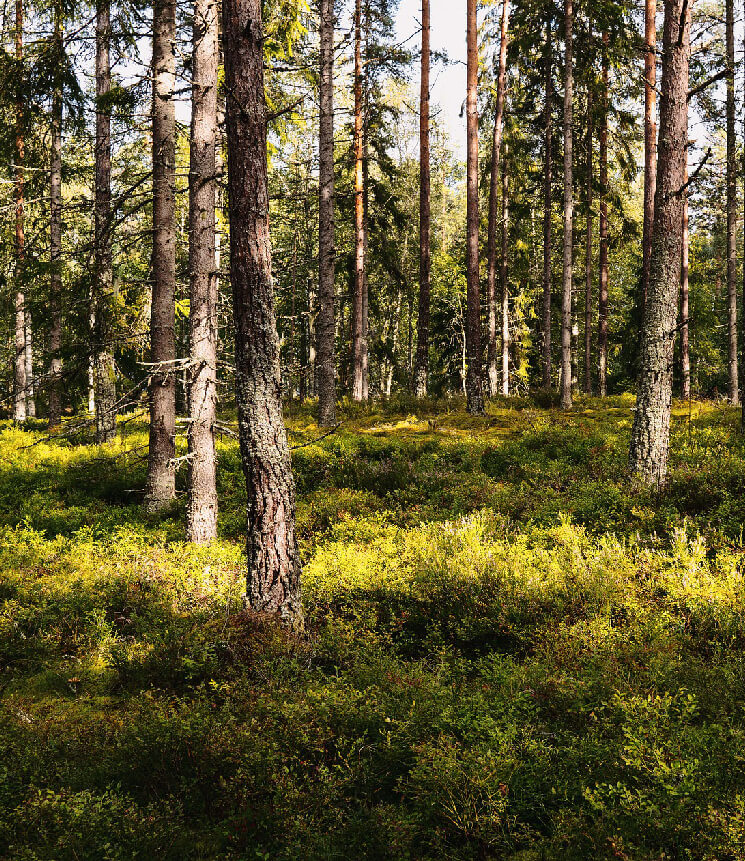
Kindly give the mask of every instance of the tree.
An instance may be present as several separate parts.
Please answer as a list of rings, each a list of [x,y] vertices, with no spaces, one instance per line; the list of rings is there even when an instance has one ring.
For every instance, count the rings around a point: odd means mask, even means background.
[[[150,335],[151,339],[150,408],[149,446],[146,505],[149,510],[156,511],[175,499],[175,396],[176,392],[175,343],[175,308],[174,303],[176,275],[175,198],[175,105],[174,100],[175,72],[176,0],[154,0],[153,11],[152,107],[153,221],[152,272],[153,276]]]
[[[600,184],[599,229],[599,306],[598,351],[598,389],[600,397],[607,397],[608,339],[608,302],[609,298],[608,239],[608,109],[609,63],[608,52],[609,34],[605,31],[602,38],[603,50],[601,81],[601,123],[599,136]]]
[[[430,193],[431,183],[430,148],[430,0],[422,0],[422,43],[420,97],[420,229],[419,246],[420,250],[418,319],[414,390],[417,397],[425,397],[427,393],[429,357],[430,293],[431,267],[431,245],[430,241],[431,219],[431,208]]]
[[[657,0],[645,0],[645,53],[644,72],[645,76],[644,143],[645,166],[644,171],[644,205],[642,250],[643,258],[642,287],[642,308],[646,303],[649,283],[656,182],[657,138],[656,111],[657,89],[657,33],[656,22]]]
[[[681,269],[681,308],[680,312],[681,350],[681,363],[682,395],[685,400],[691,397],[691,378],[689,336],[689,223],[689,212],[688,189],[683,190],[683,223]],[[684,185],[688,183],[687,154],[686,157],[684,179]]]
[[[728,342],[728,394],[730,402],[735,405],[739,404],[738,360],[737,286],[736,279],[737,260],[736,243],[737,213],[737,168],[736,151],[737,143],[735,127],[735,55],[734,32],[734,0],[725,0],[726,12],[726,126],[727,250]]]
[[[316,322],[317,349],[316,354],[316,385],[319,402],[319,426],[331,427],[336,423],[335,293],[334,150],[334,0],[319,0],[320,36],[320,69],[319,158],[319,278],[318,311]]]
[[[496,289],[497,267],[497,228],[500,151],[503,133],[506,80],[507,42],[509,12],[508,0],[503,0],[502,4],[497,81],[497,98],[492,145],[488,224],[487,251],[487,305],[488,313],[487,374],[490,396],[494,397],[499,392],[499,374],[497,364],[497,308]]]
[[[682,246],[683,200],[687,135],[688,103],[688,80],[690,53],[690,8],[687,0],[665,0],[660,115],[660,128],[649,288],[641,342],[641,361],[636,408],[630,447],[630,469],[637,480],[650,485],[660,485],[666,479],[670,431],[673,349],[676,326]]]
[[[16,0],[15,11],[15,55],[18,77],[17,84],[15,145],[16,149],[15,190],[15,279],[16,283],[15,298],[15,325],[14,340],[15,348],[14,371],[14,421],[24,421],[27,416],[27,389],[28,385],[26,359],[26,302],[24,286],[25,240],[24,199],[25,142],[24,131],[24,106],[22,86],[23,56],[23,35],[24,13],[23,0]]]
[[[505,147],[505,156],[501,170],[502,187],[501,238],[500,282],[501,294],[501,343],[502,347],[501,366],[501,395],[510,396],[510,381],[509,377],[510,363],[509,295],[508,265],[509,243],[509,183],[507,159],[507,147]]]
[[[572,405],[572,297],[573,261],[573,131],[572,127],[573,119],[573,0],[565,0],[564,10],[565,16],[565,78],[563,134],[564,138],[564,195],[563,218],[564,229],[563,242],[562,317],[562,354],[561,403],[562,409],[569,409]]]
[[[354,153],[355,247],[355,257],[352,323],[352,396],[355,401],[366,400],[365,370],[367,363],[367,347],[365,317],[365,311],[367,302],[365,294],[367,285],[365,267],[366,250],[365,219],[364,146],[363,109],[362,30],[362,0],[355,0],[354,34],[354,134],[353,145]]]
[[[214,426],[216,416],[217,382],[217,312],[218,268],[215,256],[215,233],[218,58],[218,9],[216,0],[195,0],[192,42],[192,110],[190,140],[189,227],[190,309],[189,320],[189,394],[187,540],[202,544],[216,538],[218,507]]]
[[[484,413],[481,372],[481,350],[479,280],[479,212],[478,189],[478,107],[477,103],[478,57],[476,0],[467,0],[467,216],[467,302],[466,347],[467,371],[466,386],[467,408],[469,413],[479,415]]]
[[[587,90],[586,166],[586,239],[585,260],[584,355],[584,375],[583,386],[585,394],[591,394],[592,390],[592,327],[593,305],[593,201],[594,180],[593,169],[593,149],[594,141],[592,84],[590,83]]]
[[[49,428],[55,428],[60,424],[62,411],[62,364],[61,357],[62,335],[62,281],[60,268],[62,251],[62,142],[63,96],[61,74],[58,69],[53,86],[51,112],[50,180],[49,192],[50,198],[49,218],[50,222],[50,312],[49,349],[50,357],[48,399],[48,412]],[[60,0],[54,3],[54,51],[58,63],[62,63],[63,47],[62,7]]]
[[[117,412],[114,355],[112,351],[113,325],[113,285],[111,179],[111,84],[110,43],[111,39],[110,0],[96,0],[96,52],[95,65],[96,87],[96,115],[94,213],[94,270],[92,294],[92,310],[93,328],[92,339],[95,388],[96,440],[100,443],[111,442],[115,437]]]
[[[546,24],[545,65],[544,145],[543,170],[543,248],[542,355],[543,387],[549,389],[552,384],[552,344],[551,331],[552,309],[552,227],[551,219],[552,189],[552,106],[553,98],[552,47],[552,21],[550,7]]]
[[[288,441],[282,415],[278,335],[275,318],[268,217],[269,201],[267,182],[267,116],[264,90],[262,0],[223,0],[223,40],[225,60],[226,112],[228,151],[228,192],[230,223],[230,268],[235,326],[236,387],[241,455],[248,496],[247,579],[247,601],[252,610],[277,614],[287,626],[302,627],[299,554],[295,532],[295,492]]]

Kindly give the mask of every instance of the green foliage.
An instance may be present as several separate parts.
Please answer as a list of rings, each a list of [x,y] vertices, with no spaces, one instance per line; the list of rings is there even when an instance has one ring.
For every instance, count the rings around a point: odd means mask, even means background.
[[[458,402],[396,402],[351,410],[338,432],[321,440],[309,407],[294,406],[289,421],[294,450],[308,631],[301,640],[242,610],[242,532],[246,498],[235,444],[220,445],[221,540],[206,548],[183,544],[181,506],[158,518],[143,514],[138,502],[145,475],[137,454],[146,430],[129,422],[112,448],[47,442],[41,429],[4,427],[0,438],[0,858],[36,861],[67,859],[480,859],[745,859],[745,606],[741,538],[745,456],[735,411],[700,403],[675,408],[675,454],[670,486],[658,495],[630,491],[624,470],[632,401],[623,396],[604,403],[582,399],[570,417],[519,399],[494,401],[484,419],[467,416]]]

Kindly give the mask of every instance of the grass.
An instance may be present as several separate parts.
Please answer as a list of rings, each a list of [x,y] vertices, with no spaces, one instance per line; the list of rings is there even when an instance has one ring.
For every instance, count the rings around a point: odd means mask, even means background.
[[[144,427],[129,423],[124,437],[108,448],[46,440],[42,429],[2,427],[0,439],[0,859],[102,859],[570,859],[745,859],[745,602],[742,531],[745,515],[745,451],[736,410],[706,402],[675,406],[671,484],[659,493],[631,491],[624,468],[634,400],[623,396],[603,402],[584,398],[570,415],[521,400],[496,401],[485,418],[468,417],[459,402],[414,404],[403,400],[367,409],[346,405],[342,428],[322,441],[307,407],[288,411],[297,483],[308,635],[301,641],[241,609],[245,493],[235,444],[220,443],[221,540],[207,549],[183,544],[183,498],[160,517],[142,511]]]

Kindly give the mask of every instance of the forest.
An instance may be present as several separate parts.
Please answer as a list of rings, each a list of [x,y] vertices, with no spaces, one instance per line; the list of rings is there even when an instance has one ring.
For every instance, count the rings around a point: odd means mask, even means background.
[[[745,10],[726,0],[98,0],[12,0],[0,12],[0,861],[250,860],[385,861],[745,861]]]

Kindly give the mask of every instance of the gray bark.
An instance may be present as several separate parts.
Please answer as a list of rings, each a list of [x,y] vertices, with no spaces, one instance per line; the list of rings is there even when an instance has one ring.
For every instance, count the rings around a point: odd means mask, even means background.
[[[62,282],[60,269],[62,245],[62,121],[63,107],[61,85],[58,81],[53,91],[51,118],[50,179],[50,315],[51,319],[49,336],[50,374],[48,393],[49,427],[54,428],[60,424],[62,409],[62,362],[60,353],[62,342]],[[63,49],[62,14],[61,2],[56,2],[54,11],[55,21],[54,37],[57,55],[61,58]]]
[[[561,329],[562,345],[561,403],[562,410],[572,408],[572,334],[573,216],[574,203],[573,194],[573,0],[565,0],[565,82],[564,105],[564,199],[563,216],[564,222],[563,245],[562,314],[562,325]]]

